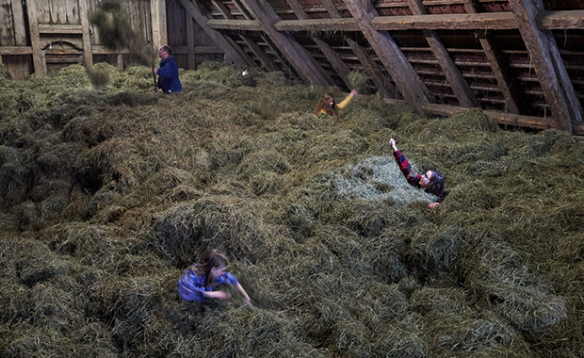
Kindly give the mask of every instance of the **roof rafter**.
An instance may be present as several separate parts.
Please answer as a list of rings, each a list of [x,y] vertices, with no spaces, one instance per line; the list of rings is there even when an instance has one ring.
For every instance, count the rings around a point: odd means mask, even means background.
[[[519,29],[536,71],[545,97],[550,107],[555,127],[572,133],[573,122],[582,122],[582,107],[571,82],[560,54],[555,40],[551,31],[538,29],[535,19],[543,10],[544,6],[541,0],[510,0],[510,5],[519,25]]]
[[[463,107],[481,107],[475,96],[472,90],[454,63],[447,50],[443,44],[436,30],[423,30],[423,33],[434,55],[442,69],[446,78],[450,85],[459,103]],[[427,12],[421,1],[422,0],[408,0],[410,10],[416,15],[425,15]]]

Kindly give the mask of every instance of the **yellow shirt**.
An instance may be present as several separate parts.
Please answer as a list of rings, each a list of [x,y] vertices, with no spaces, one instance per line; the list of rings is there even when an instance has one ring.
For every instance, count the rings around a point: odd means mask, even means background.
[[[345,107],[351,100],[352,99],[352,95],[350,93],[343,101],[338,104],[337,105],[338,108],[341,109]],[[322,110],[318,113],[325,113],[327,112],[323,109],[320,109]]]

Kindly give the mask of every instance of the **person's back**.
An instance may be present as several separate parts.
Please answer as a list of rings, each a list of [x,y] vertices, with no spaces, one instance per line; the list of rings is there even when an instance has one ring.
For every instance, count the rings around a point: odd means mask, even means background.
[[[159,52],[161,60],[159,69],[154,72],[159,75],[158,83],[158,87],[165,93],[177,93],[182,91],[182,85],[179,78],[178,66],[177,65],[172,54],[170,47],[166,46],[162,46]]]

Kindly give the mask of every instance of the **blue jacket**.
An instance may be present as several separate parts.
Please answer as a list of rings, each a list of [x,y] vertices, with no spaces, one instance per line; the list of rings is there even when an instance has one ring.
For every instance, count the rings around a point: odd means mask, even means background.
[[[195,267],[191,266],[178,281],[178,293],[184,300],[191,301],[205,301],[205,297],[203,296],[203,292],[212,292],[215,288],[216,285],[238,285],[238,280],[233,275],[227,272],[215,279],[215,284],[208,287],[204,287],[205,277],[203,274],[201,277],[197,276]]]
[[[158,87],[165,93],[173,93],[182,91],[182,85],[179,78],[178,68],[176,63],[172,55],[160,62],[160,66],[157,73],[159,77],[158,82]]]

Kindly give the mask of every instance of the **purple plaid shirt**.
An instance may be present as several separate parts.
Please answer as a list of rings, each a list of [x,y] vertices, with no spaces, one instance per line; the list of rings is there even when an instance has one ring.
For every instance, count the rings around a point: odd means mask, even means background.
[[[237,285],[238,281],[233,275],[227,272],[215,279],[215,284],[208,287],[204,287],[205,276],[198,277],[195,270],[192,269],[195,267],[190,266],[185,272],[178,282],[178,294],[184,299],[188,301],[204,301],[205,299],[202,292],[212,292],[215,288],[216,285]]]
[[[408,161],[406,157],[397,149],[394,153],[395,159],[400,169],[406,178],[409,184],[417,188],[421,188],[420,184],[421,176],[416,172],[411,170],[411,166]],[[438,199],[437,200],[438,203],[442,203],[445,196],[443,192],[437,193],[430,193],[437,195]]]

